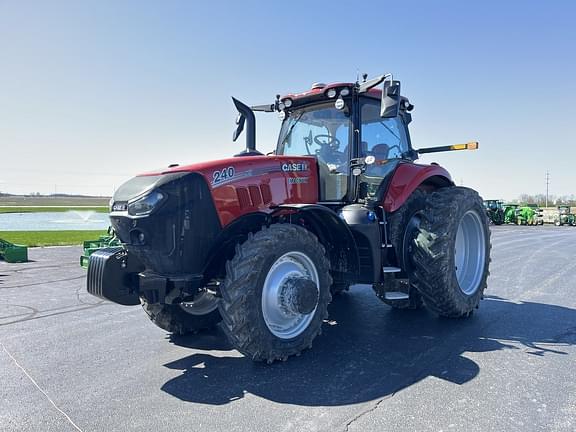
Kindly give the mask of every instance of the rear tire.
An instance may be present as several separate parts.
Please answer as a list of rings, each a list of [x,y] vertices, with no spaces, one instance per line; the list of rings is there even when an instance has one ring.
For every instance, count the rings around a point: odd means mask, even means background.
[[[226,278],[221,287],[222,298],[219,307],[223,320],[221,325],[232,345],[243,354],[255,361],[266,361],[285,360],[290,356],[299,354],[305,349],[311,347],[313,339],[320,334],[323,321],[327,316],[327,307],[331,299],[330,288],[332,281],[330,274],[330,264],[324,248],[313,234],[300,226],[285,224],[275,224],[251,235],[243,244],[237,245],[235,255],[226,265]],[[314,301],[301,309],[299,305],[301,293],[311,293],[315,285]],[[308,284],[300,288],[294,288],[294,280]]]
[[[205,307],[199,310],[192,305],[188,304],[168,304],[148,303],[145,299],[141,298],[142,306],[147,315],[154,324],[164,330],[176,335],[183,335],[213,328],[221,321],[221,317],[217,308],[218,305]]]
[[[487,216],[483,208],[483,202],[479,195],[473,190],[461,187],[447,187],[439,190],[429,195],[422,216],[418,234],[415,239],[412,259],[416,274],[415,282],[428,308],[442,316],[456,318],[469,316],[478,307],[486,286],[486,281],[489,274],[490,250],[490,233]]]

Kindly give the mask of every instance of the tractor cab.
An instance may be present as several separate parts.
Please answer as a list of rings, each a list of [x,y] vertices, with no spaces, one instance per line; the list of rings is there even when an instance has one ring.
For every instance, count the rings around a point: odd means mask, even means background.
[[[500,200],[484,200],[484,204],[487,210],[491,210],[494,211],[499,210],[503,210],[503,202]]]
[[[411,149],[407,125],[411,119],[407,111],[413,107],[405,100],[394,117],[382,117],[380,92],[375,91],[360,93],[353,84],[345,84],[337,87],[331,86],[316,85],[315,90],[325,90],[318,99],[307,100],[307,98],[287,97],[283,101],[285,107],[287,101],[289,106],[280,113],[283,120],[275,154],[287,156],[313,156],[317,159],[319,175],[320,202],[347,202],[367,199],[376,196],[383,179],[392,172],[398,163],[403,160],[413,161],[417,154]]]
[[[248,125],[246,150],[236,156],[250,156],[261,153],[256,151],[254,141],[254,111],[277,112],[282,122],[276,149],[273,153],[277,156],[313,156],[317,162],[320,203],[337,205],[353,202],[382,202],[390,179],[400,164],[414,162],[420,153],[473,149],[477,149],[477,142],[416,150],[412,148],[408,128],[411,118],[410,111],[414,108],[407,98],[400,95],[400,82],[393,79],[391,73],[368,80],[364,74],[364,81],[355,83],[313,84],[311,89],[305,92],[276,97],[276,101],[272,104],[248,107],[235,99],[234,102],[239,112],[234,140],[241,134],[246,120]]]

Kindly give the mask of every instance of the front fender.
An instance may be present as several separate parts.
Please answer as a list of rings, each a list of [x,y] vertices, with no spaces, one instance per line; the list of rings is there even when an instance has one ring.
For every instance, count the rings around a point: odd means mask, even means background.
[[[294,217],[297,215],[304,223],[306,228],[310,229],[318,238],[325,248],[330,258],[334,276],[340,279],[347,279],[351,282],[355,281],[359,270],[359,258],[356,243],[353,235],[349,227],[338,215],[338,214],[329,208],[318,204],[282,204],[276,208],[272,216],[277,217],[288,211]]]
[[[396,169],[384,195],[383,205],[385,212],[393,212],[400,208],[412,193],[419,187],[424,186],[435,189],[454,185],[451,177],[447,170],[438,165],[424,165],[409,163],[401,163]]]

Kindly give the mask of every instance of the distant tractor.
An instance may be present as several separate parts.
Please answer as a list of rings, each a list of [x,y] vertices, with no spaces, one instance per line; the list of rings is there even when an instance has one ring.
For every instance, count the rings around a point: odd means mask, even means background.
[[[495,225],[501,225],[504,223],[505,219],[503,204],[502,200],[484,200],[484,205],[490,222]]]
[[[389,74],[355,83],[314,84],[310,90],[277,97],[272,103],[250,107],[234,99],[238,114],[233,140],[246,128],[246,149],[234,157],[156,170],[132,178],[117,189],[110,203],[110,221],[122,245],[98,250],[89,255],[87,289],[91,294],[124,305],[142,305],[152,322],[166,331],[177,334],[192,333],[219,324],[234,348],[254,361],[284,360],[310,347],[328,316],[328,305],[334,296],[354,284],[370,284],[381,301],[396,309],[415,309],[424,305],[437,315],[454,318],[468,318],[483,299],[490,259],[490,231],[482,199],[475,190],[455,185],[449,173],[437,164],[416,164],[419,154],[444,151],[477,149],[478,142],[414,150],[408,130],[413,106],[400,92],[400,83]],[[263,156],[255,147],[255,111],[276,113],[282,121],[275,151]],[[197,143],[199,150],[217,143]]]
[[[576,215],[572,214],[570,206],[558,206],[558,214],[554,222],[556,226],[564,226],[562,225],[576,226]]]

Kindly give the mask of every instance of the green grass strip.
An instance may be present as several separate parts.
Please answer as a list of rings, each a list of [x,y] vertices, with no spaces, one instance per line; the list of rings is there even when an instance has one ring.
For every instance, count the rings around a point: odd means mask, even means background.
[[[68,230],[66,231],[0,231],[0,239],[16,244],[30,246],[28,247],[45,246],[80,245],[86,240],[93,240],[98,239],[101,235],[105,235],[108,233],[104,230],[81,231],[77,230]]]
[[[47,212],[51,212],[86,211],[92,211],[100,213],[108,213],[108,207],[102,207],[98,206],[92,207],[35,207],[31,206],[21,207],[12,207],[0,206],[0,213],[28,213]]]

